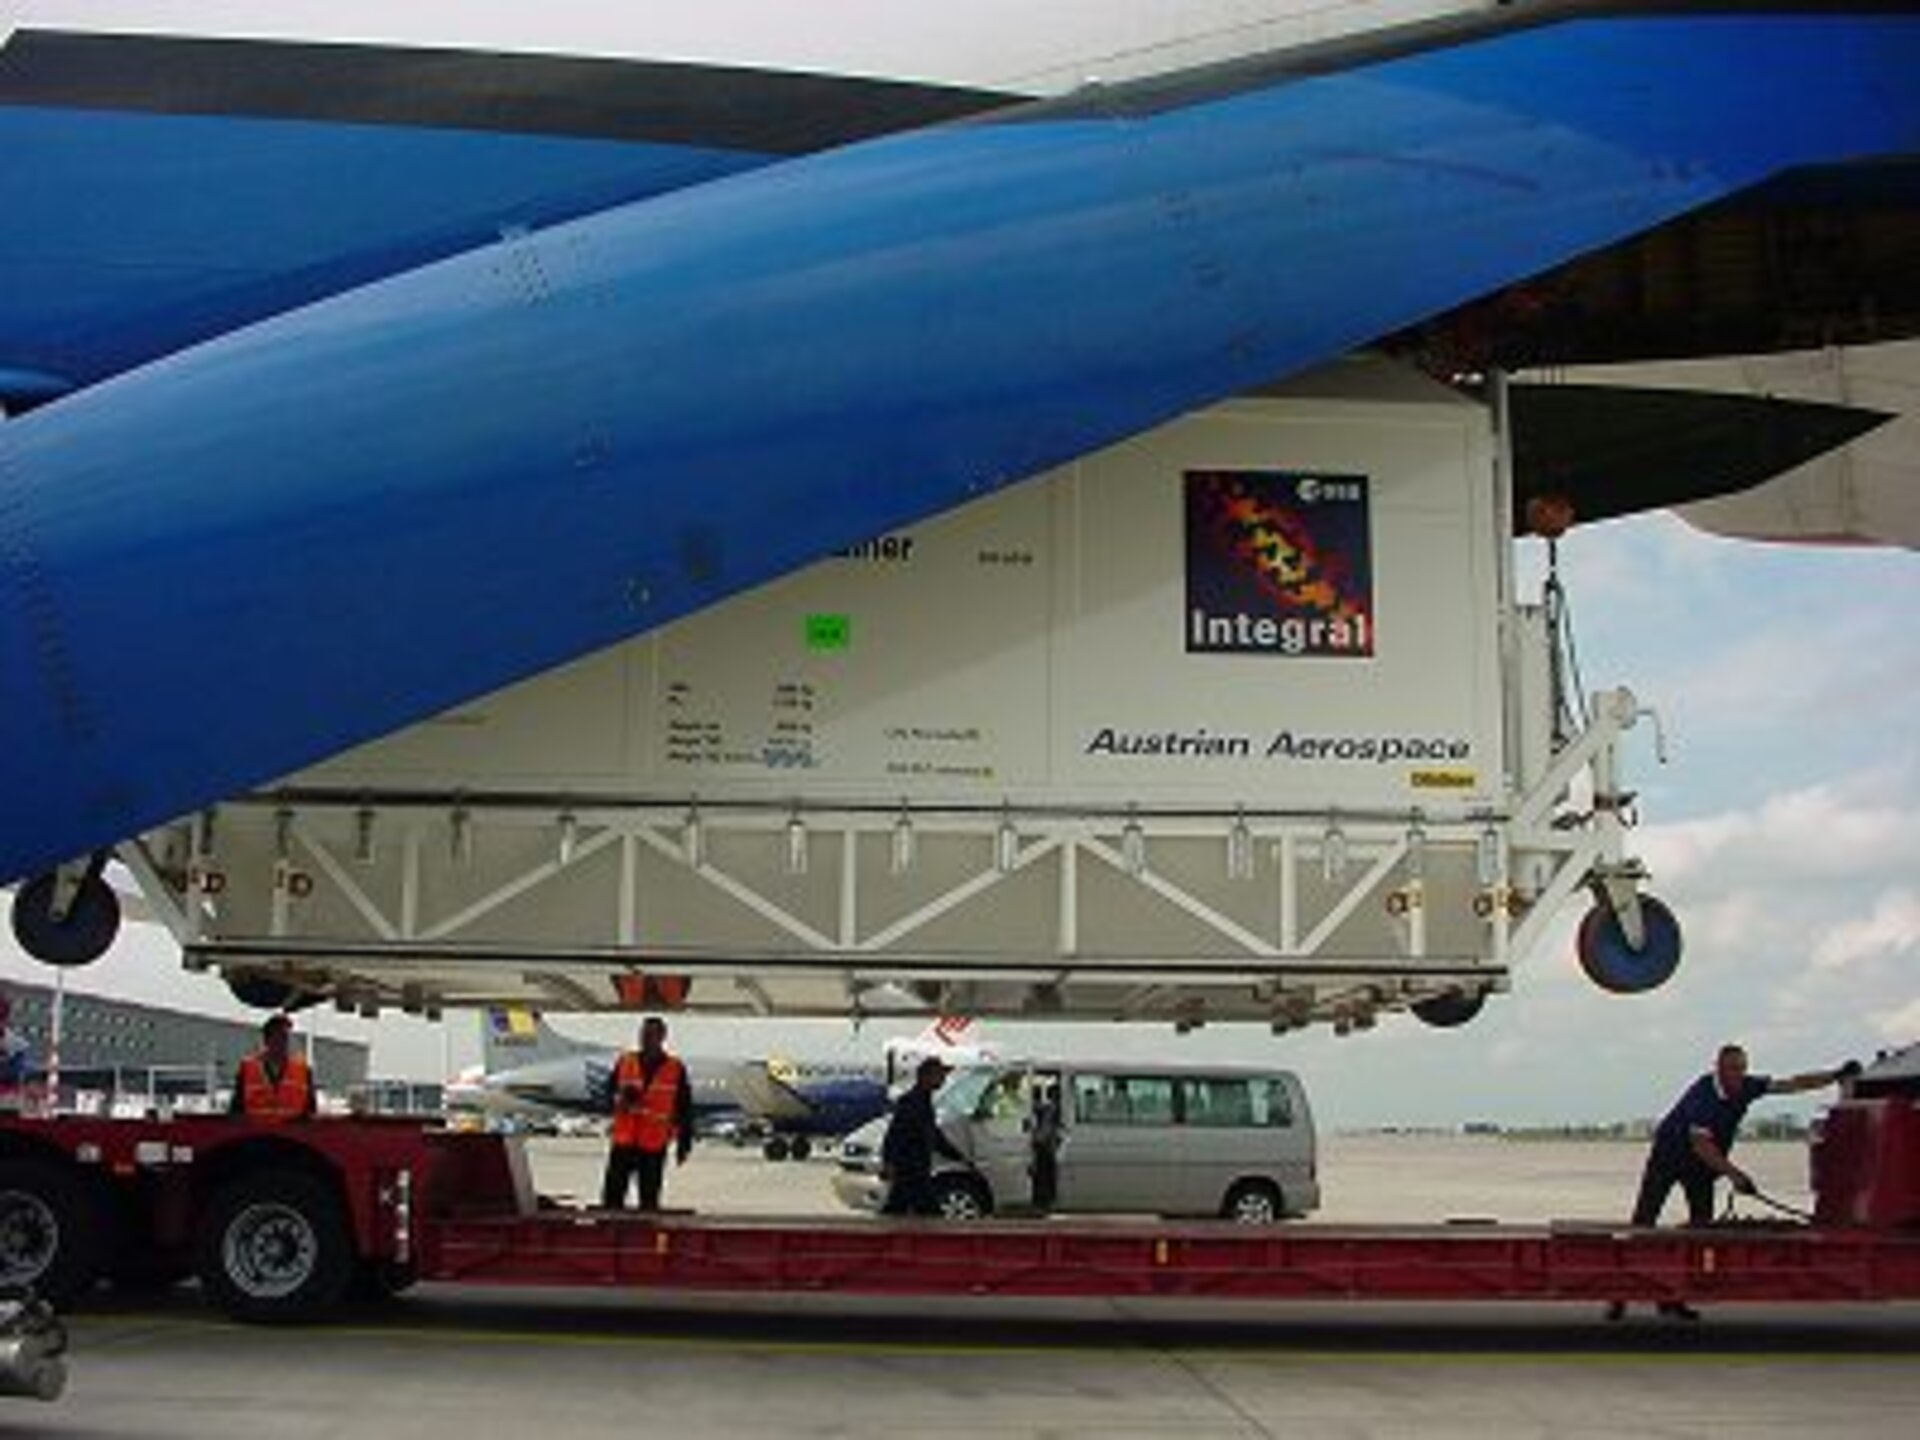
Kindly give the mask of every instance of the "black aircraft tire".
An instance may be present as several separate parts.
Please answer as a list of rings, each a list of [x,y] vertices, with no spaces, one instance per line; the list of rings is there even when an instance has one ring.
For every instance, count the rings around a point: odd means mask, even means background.
[[[31,957],[63,968],[87,965],[104,955],[118,934],[121,921],[120,903],[111,885],[95,873],[81,879],[65,919],[55,920],[52,913],[58,878],[48,873],[28,882],[17,893],[13,902],[11,920],[14,936]]]
[[[29,1156],[0,1160],[0,1285],[28,1288],[58,1308],[86,1295],[95,1285],[111,1248],[106,1209],[91,1178],[60,1161]]]
[[[239,1320],[267,1323],[295,1322],[326,1314],[346,1299],[358,1266],[343,1206],[333,1187],[321,1178],[300,1171],[261,1171],[233,1181],[213,1197],[202,1218],[197,1243],[197,1272],[204,1290],[219,1308]]]

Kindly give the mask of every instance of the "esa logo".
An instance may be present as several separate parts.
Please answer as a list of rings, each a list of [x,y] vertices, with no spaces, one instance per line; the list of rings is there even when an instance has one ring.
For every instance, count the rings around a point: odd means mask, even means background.
[[[1332,502],[1358,502],[1362,497],[1362,487],[1355,481],[1316,477],[1305,477],[1297,482],[1296,493],[1299,501],[1308,504]]]

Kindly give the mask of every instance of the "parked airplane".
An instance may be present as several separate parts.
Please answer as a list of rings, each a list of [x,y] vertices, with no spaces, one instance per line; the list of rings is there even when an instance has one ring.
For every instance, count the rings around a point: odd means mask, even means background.
[[[611,1079],[620,1048],[578,1040],[555,1031],[541,1016],[529,1010],[494,1007],[481,1011],[482,1063],[463,1071],[445,1090],[449,1107],[493,1114],[524,1116],[555,1112],[599,1115],[611,1111]],[[740,1111],[729,1081],[733,1064],[687,1059],[696,1118],[707,1119]]]
[[[82,963],[111,943],[118,909],[100,873],[113,847],[337,752],[1208,404],[1369,344],[1420,357],[1437,371],[1778,347],[1805,333],[1854,340],[1920,332],[1905,233],[1920,139],[1920,7],[1899,4],[1409,3],[1331,8],[1314,0],[1137,0],[1091,7],[821,0],[800,21],[767,0],[674,7],[293,6],[264,17],[205,0],[0,0],[0,275],[0,442],[0,883],[23,880],[13,926],[33,954]],[[1847,250],[1808,286],[1806,232]],[[188,866],[151,877],[186,906]]]
[[[880,1064],[798,1061],[784,1058],[685,1056],[697,1119],[705,1124],[737,1117],[762,1137],[768,1159],[806,1158],[814,1142],[836,1139],[885,1112],[894,1076],[909,1077],[922,1058],[936,1054],[956,1067],[977,1063],[992,1052],[970,1040],[971,1020],[943,1016],[915,1038],[888,1040]],[[533,1011],[495,1007],[481,1013],[483,1060],[447,1086],[449,1106],[491,1114],[528,1116],[546,1113],[603,1114],[610,1109],[611,1077],[620,1049],[564,1036]]]

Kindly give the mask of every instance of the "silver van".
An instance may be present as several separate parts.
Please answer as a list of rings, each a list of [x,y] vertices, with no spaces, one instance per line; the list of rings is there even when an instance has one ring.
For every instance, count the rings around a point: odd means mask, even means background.
[[[1304,1088],[1292,1072],[1232,1066],[1173,1066],[1131,1062],[979,1066],[953,1074],[935,1101],[941,1128],[972,1164],[937,1160],[933,1186],[944,1217],[959,1219],[995,1214],[1118,1213],[1219,1217],[1257,1224],[1306,1215],[1319,1206],[1315,1131]],[[878,1153],[887,1122],[882,1118],[846,1137],[834,1181],[836,1195],[852,1208],[877,1211],[886,1197]]]

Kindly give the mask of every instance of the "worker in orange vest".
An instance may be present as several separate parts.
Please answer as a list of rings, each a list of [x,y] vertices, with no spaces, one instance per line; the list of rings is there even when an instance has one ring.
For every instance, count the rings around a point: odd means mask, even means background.
[[[290,1051],[292,1021],[284,1014],[274,1014],[262,1025],[262,1048],[242,1060],[237,1073],[230,1106],[231,1113],[259,1120],[283,1120],[315,1114],[316,1092],[308,1061]]]
[[[638,1175],[641,1211],[658,1211],[668,1149],[676,1149],[678,1162],[684,1165],[693,1143],[692,1092],[684,1064],[666,1051],[667,1025],[659,1016],[648,1016],[639,1031],[639,1050],[622,1052],[611,1077],[614,1120],[602,1194],[602,1208],[615,1209],[624,1206],[632,1177]]]

